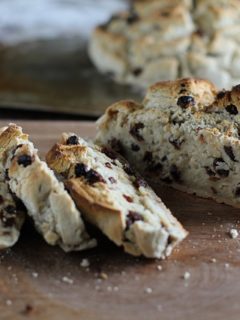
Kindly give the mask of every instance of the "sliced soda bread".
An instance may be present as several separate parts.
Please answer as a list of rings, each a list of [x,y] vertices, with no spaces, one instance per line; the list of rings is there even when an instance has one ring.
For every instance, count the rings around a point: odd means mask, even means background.
[[[81,215],[67,191],[64,188],[63,183],[58,181],[52,170],[49,169],[45,162],[41,161],[38,156],[37,151],[29,140],[27,135],[23,133],[21,128],[11,123],[0,135],[0,147],[1,145],[0,155],[3,160],[3,170],[8,173],[8,177],[7,181],[11,190],[24,204],[27,209],[28,213],[32,218],[37,229],[48,243],[52,245],[60,245],[65,251],[78,250],[90,248],[96,245],[95,240],[90,238],[86,231]]]
[[[4,159],[3,155],[4,147],[4,143],[0,145],[0,250],[9,248],[13,246],[18,240],[20,235],[20,231],[22,226],[25,219],[25,208],[21,203],[11,191],[6,181],[8,178],[8,173],[4,169]],[[7,129],[5,127],[0,129],[0,134]]]
[[[131,101],[122,101],[108,108],[104,116],[98,121],[98,131],[96,141],[102,145],[109,145],[122,153],[127,158],[129,162],[134,164],[145,177],[156,183],[164,182],[178,189],[201,196],[214,199],[218,202],[229,204],[236,207],[240,207],[240,100],[240,85],[236,86],[230,91],[223,90],[219,92],[209,81],[189,79],[184,79],[175,81],[161,82],[150,87],[142,104],[138,104]]]
[[[159,198],[141,177],[131,168],[127,162],[111,149],[98,147],[87,142],[74,134],[63,134],[61,141],[52,148],[47,155],[46,159],[50,168],[63,177],[65,185],[70,192],[77,205],[87,220],[98,227],[106,236],[119,246],[123,246],[125,251],[133,255],[142,255],[149,257],[164,258],[170,254],[174,246],[186,237],[187,233],[180,224],[171,214]]]

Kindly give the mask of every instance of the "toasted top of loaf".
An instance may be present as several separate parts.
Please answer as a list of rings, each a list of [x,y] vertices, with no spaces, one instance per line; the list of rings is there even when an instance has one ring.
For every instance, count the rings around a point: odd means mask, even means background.
[[[194,97],[195,103],[195,107],[208,105],[212,104],[216,97],[217,89],[211,82],[206,80],[189,78],[185,78],[174,81],[169,81],[159,82],[151,86],[147,91],[145,99],[143,103],[145,107],[154,107],[156,102],[157,108],[159,105],[159,101],[161,101],[161,105],[165,106],[170,105],[176,105],[178,101],[179,97],[185,96],[189,96]]]
[[[53,147],[47,155],[47,162],[50,167],[65,178],[65,184],[71,193],[74,199],[85,216],[90,222],[96,225],[112,240],[118,245],[123,245],[126,251],[135,255],[143,254],[148,257],[155,257],[162,258],[170,253],[174,245],[183,239],[186,235],[185,231],[153,191],[139,175],[132,169],[126,161],[113,151],[107,148],[102,148],[88,143],[84,140],[72,133],[68,134],[64,134],[60,142]]]
[[[233,87],[232,90],[217,90],[214,85],[207,81],[195,79],[184,79],[174,81],[160,82],[150,87],[147,92],[142,104],[135,103],[134,101],[121,101],[110,106],[102,117],[98,121],[98,125],[102,133],[115,118],[124,125],[124,120],[131,113],[140,114],[144,114],[149,117],[161,118],[161,121],[169,122],[179,126],[184,122],[189,121],[184,126],[189,125],[189,130],[194,129],[199,130],[202,128],[207,128],[215,134],[223,134],[236,139],[236,143],[239,143],[240,107],[240,85]],[[145,109],[152,109],[146,114]],[[121,117],[117,117],[120,112]]]

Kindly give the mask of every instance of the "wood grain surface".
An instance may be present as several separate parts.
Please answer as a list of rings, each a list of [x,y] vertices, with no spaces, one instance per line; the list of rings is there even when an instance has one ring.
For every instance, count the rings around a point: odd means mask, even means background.
[[[167,205],[190,233],[187,239],[177,248],[169,259],[161,261],[130,257],[101,236],[99,248],[84,252],[66,254],[60,248],[48,246],[36,232],[28,225],[24,227],[21,238],[13,249],[0,253],[0,319],[39,319],[124,320],[138,319],[143,320],[184,320],[189,319],[200,320],[205,319],[209,320],[240,319],[240,306],[239,302],[240,290],[239,280],[240,274],[240,238],[233,239],[228,235],[231,228],[240,229],[240,219],[239,210],[192,196],[166,188],[155,188]],[[30,133],[32,139],[40,150],[42,156],[63,131],[74,131],[85,137],[94,135],[94,124],[77,122],[21,122],[26,132]],[[81,268],[81,261],[85,258],[89,259],[90,268]],[[190,273],[189,279],[184,279],[185,271]],[[7,124],[1,121],[0,126]]]

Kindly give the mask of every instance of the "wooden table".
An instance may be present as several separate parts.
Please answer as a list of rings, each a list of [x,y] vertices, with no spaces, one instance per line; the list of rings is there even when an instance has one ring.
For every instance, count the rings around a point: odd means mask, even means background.
[[[239,297],[240,293],[240,239],[231,239],[228,233],[231,228],[239,228],[240,219],[239,210],[207,200],[202,199],[166,188],[156,188],[157,192],[190,233],[188,238],[179,246],[168,260],[160,261],[132,257],[124,253],[104,238],[100,238],[99,248],[85,252],[67,254],[57,247],[49,247],[29,225],[24,227],[21,238],[14,248],[2,253],[0,257],[0,319],[44,319],[119,320],[147,320],[184,320],[189,319],[200,320],[204,319],[211,320],[239,319],[240,311]],[[77,122],[21,122],[26,132],[30,133],[33,140],[43,156],[62,131],[74,131],[84,136],[92,136],[94,132],[94,124]],[[90,267],[85,269],[80,265],[83,258],[89,259]],[[190,279],[182,278],[185,272],[190,272]],[[101,272],[105,273],[104,280],[100,276]],[[0,126],[7,124],[1,121]]]

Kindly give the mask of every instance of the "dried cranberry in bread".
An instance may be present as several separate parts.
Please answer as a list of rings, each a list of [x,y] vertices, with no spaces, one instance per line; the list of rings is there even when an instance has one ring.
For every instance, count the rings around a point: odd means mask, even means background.
[[[63,177],[66,186],[85,218],[90,222],[95,225],[116,244],[119,246],[123,246],[125,251],[136,256],[141,255],[148,257],[164,258],[170,254],[174,246],[186,237],[187,233],[164,205],[160,199],[141,177],[131,168],[127,162],[111,149],[105,148],[100,148],[87,142],[73,134],[63,134],[61,141],[52,148],[48,153],[46,158],[48,164],[55,172]]]

